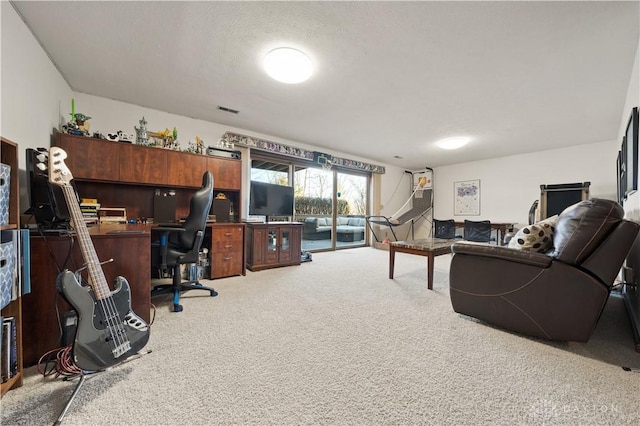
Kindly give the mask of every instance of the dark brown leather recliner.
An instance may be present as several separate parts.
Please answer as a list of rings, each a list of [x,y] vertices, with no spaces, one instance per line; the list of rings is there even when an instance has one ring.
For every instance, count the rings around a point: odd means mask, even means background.
[[[454,243],[452,247],[453,255],[450,268],[450,294],[453,308],[456,312],[473,317],[502,328],[532,336],[556,340],[586,342],[590,337],[603,310],[613,283],[638,233],[640,224],[623,219],[624,211],[616,201],[601,199],[590,199],[578,203],[566,209],[559,215],[553,238],[553,249],[545,254],[497,246]]]

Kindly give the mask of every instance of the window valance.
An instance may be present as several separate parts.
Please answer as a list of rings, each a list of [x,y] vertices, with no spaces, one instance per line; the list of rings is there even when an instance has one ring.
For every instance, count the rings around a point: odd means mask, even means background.
[[[360,161],[337,157],[315,151],[311,151],[296,147],[294,147],[284,144],[230,132],[225,132],[221,139],[222,143],[238,145],[261,150],[277,154],[284,155],[319,163],[318,159],[325,161],[330,161],[331,165],[340,167],[381,174],[385,174],[385,167]]]

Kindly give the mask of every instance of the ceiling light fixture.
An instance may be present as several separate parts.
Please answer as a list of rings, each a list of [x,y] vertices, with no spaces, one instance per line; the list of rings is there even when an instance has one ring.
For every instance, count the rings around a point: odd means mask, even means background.
[[[302,52],[292,48],[278,48],[271,51],[265,56],[263,64],[264,68],[268,75],[278,81],[289,84],[295,84],[300,83],[308,79],[311,75],[313,71],[313,65],[309,57]]]
[[[451,137],[438,141],[437,144],[440,148],[449,150],[453,149],[457,149],[463,147],[472,140],[468,137]]]

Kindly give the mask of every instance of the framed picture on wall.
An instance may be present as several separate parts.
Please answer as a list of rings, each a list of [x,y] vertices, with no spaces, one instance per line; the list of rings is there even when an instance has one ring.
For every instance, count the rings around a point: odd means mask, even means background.
[[[627,191],[626,192],[627,184],[627,161],[626,157],[627,155],[626,142],[626,138],[624,135],[623,137],[620,154],[621,158],[620,159],[621,163],[620,176],[620,184],[621,198],[623,201],[626,199]]]
[[[638,108],[636,107],[632,109],[632,111],[626,129],[624,136],[625,155],[626,165],[625,171],[626,173],[626,183],[625,196],[634,192],[638,189]]]
[[[480,180],[471,180],[465,181],[454,182],[454,215],[480,215]]]
[[[624,190],[622,186],[623,179],[625,179],[623,174],[622,157],[622,151],[619,151],[617,157],[617,170],[616,174],[617,180],[617,201],[622,205],[624,198]]]

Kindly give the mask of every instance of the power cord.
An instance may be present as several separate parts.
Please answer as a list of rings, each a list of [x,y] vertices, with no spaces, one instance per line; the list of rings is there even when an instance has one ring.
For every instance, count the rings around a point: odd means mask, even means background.
[[[73,377],[82,373],[82,370],[77,367],[74,362],[71,354],[72,350],[72,346],[70,344],[69,346],[61,347],[46,352],[39,360],[37,366],[37,371],[45,377],[51,376],[60,377]]]

